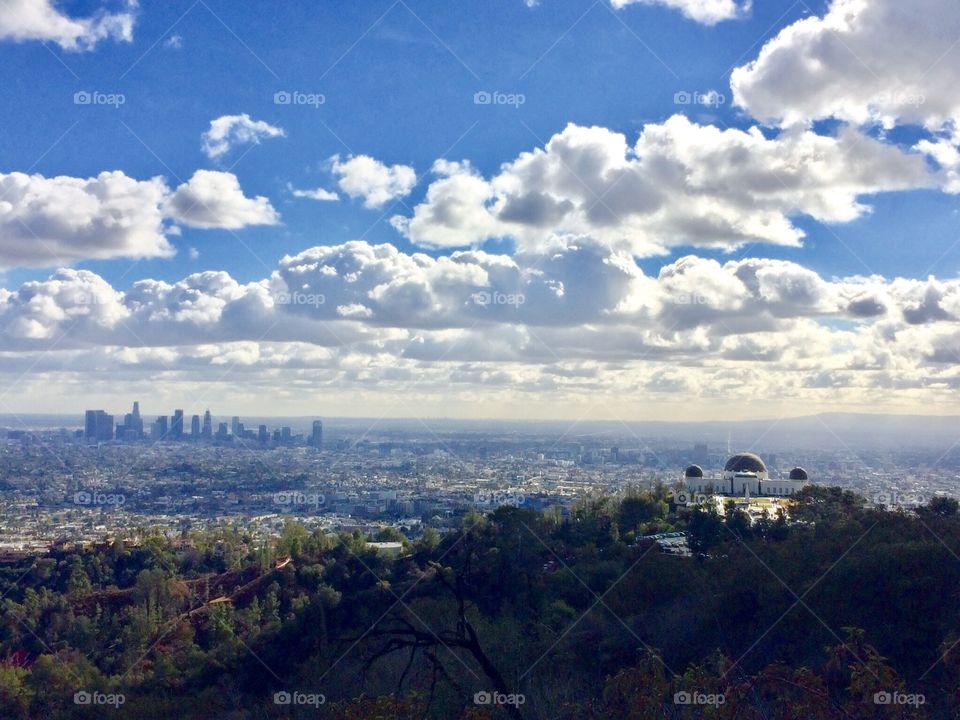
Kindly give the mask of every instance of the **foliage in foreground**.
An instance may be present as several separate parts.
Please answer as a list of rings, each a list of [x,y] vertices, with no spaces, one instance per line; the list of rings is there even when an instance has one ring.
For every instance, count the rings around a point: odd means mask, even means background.
[[[960,710],[960,558],[960,519],[955,502],[939,498],[913,514],[867,509],[859,496],[833,488],[811,488],[802,495],[790,518],[769,518],[753,524],[731,507],[724,516],[670,506],[665,488],[586,500],[568,516],[504,507],[489,515],[466,514],[458,531],[442,537],[429,531],[395,559],[376,552],[361,536],[311,534],[292,521],[277,544],[258,548],[239,530],[169,540],[148,534],[136,541],[27,559],[0,566],[0,716],[7,718],[272,718],[702,718],[953,718]],[[670,529],[687,530],[694,557],[666,555],[642,535]]]

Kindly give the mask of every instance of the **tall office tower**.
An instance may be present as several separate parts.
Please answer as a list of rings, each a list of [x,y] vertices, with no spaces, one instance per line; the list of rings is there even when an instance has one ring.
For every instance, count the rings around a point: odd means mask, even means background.
[[[184,420],[184,413],[182,409],[176,409],[172,419],[170,433],[173,440],[181,440],[183,436]]]
[[[312,426],[311,446],[319,450],[322,445],[322,434],[323,430],[322,421],[318,420],[314,420]]]
[[[143,435],[144,424],[140,413],[139,402],[134,400],[132,412],[130,415],[131,422],[125,423],[127,426],[128,434],[132,434],[135,439],[141,439]]]
[[[282,444],[286,445],[290,443],[292,439],[292,434],[290,426],[282,426],[281,429],[281,440]]]
[[[216,434],[217,440],[225,440],[228,436],[227,427],[228,427],[226,423],[218,423],[218,429]]]
[[[201,426],[200,415],[194,414],[191,420],[191,435],[193,440],[199,440],[201,432]]]
[[[87,440],[91,440],[97,442],[105,442],[114,439],[114,417],[102,410],[89,410],[85,412],[85,427],[84,436]]]
[[[143,438],[143,423],[139,413],[139,403],[134,401],[133,411],[124,415],[122,423],[117,423],[116,428],[115,436],[117,440],[126,441],[134,441]]]
[[[134,425],[134,421],[132,413],[127,413],[124,417],[122,424],[118,424],[116,428],[116,436],[118,440],[130,440],[135,439]]]
[[[133,411],[125,415],[122,424],[118,424],[116,430],[116,436],[118,440],[124,440],[129,441],[142,439],[143,435],[143,422],[139,410],[139,403],[135,401],[133,405]]]
[[[235,436],[241,435],[240,421],[239,416],[233,416],[231,423],[231,433]]]
[[[114,416],[101,411],[98,415],[97,433],[99,441],[108,441],[113,439],[114,435]]]
[[[281,432],[279,428],[278,428],[273,431],[272,436],[272,441],[274,445],[279,445],[281,441]]]
[[[168,424],[166,416],[158,416],[152,427],[152,439],[155,441],[167,440],[168,430]]]
[[[202,433],[204,438],[208,440],[212,438],[212,418],[209,409],[207,409],[204,414],[203,421],[203,426]]]
[[[266,444],[269,440],[268,430],[266,425],[261,424],[258,428],[258,441],[262,444]]]

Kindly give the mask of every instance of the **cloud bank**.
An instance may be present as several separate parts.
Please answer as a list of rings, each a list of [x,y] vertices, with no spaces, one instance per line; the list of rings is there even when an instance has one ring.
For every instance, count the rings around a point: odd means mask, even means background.
[[[437,258],[361,241],[312,248],[282,259],[271,276],[245,284],[218,270],[196,273],[174,283],[143,279],[120,291],[89,270],[60,270],[45,279],[0,292],[0,376],[22,370],[30,358],[41,363],[31,375],[67,368],[71,377],[118,372],[130,384],[166,371],[183,383],[221,382],[228,373],[258,373],[258,382],[304,379],[306,394],[334,380],[340,389],[368,387],[382,393],[423,382],[474,398],[487,393],[556,393],[558,401],[642,392],[661,397],[697,395],[731,403],[746,392],[805,402],[830,397],[865,403],[882,391],[885,399],[942,402],[944,389],[960,386],[960,281],[870,277],[826,278],[796,263],[758,258],[719,262],[694,256],[681,257],[648,277],[628,255],[586,237],[558,236],[544,252],[507,256],[468,250]]]

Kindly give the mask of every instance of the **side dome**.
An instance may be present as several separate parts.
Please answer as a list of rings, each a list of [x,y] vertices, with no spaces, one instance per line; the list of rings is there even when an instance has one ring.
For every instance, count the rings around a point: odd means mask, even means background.
[[[732,456],[725,465],[724,470],[726,472],[766,473],[767,469],[761,458],[754,453],[744,452]]]
[[[685,473],[685,478],[703,478],[703,472],[702,468],[698,465],[694,464],[686,468]]]
[[[789,476],[789,480],[799,480],[804,481],[808,480],[808,474],[803,468],[799,467],[795,467],[790,471]]]

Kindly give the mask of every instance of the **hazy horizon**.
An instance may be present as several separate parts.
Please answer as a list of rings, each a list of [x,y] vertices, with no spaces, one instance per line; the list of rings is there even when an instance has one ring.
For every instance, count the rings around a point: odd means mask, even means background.
[[[546,419],[503,419],[432,417],[402,417],[238,415],[249,429],[265,423],[272,429],[289,424],[295,432],[309,432],[312,420],[322,419],[327,439],[352,438],[372,439],[396,434],[432,436],[463,433],[489,436],[492,441],[505,433],[559,437],[571,441],[584,438],[609,437],[612,444],[645,445],[652,439],[727,446],[733,451],[776,447],[797,449],[826,447],[851,451],[861,448],[941,448],[945,455],[960,443],[960,416],[932,416],[843,413],[823,413],[805,416],[706,421]],[[0,414],[0,428],[42,430],[83,427],[83,414]],[[235,414],[212,414],[214,423],[229,422]],[[149,422],[155,415],[141,405],[141,415]],[[123,413],[113,412],[119,423]],[[193,413],[184,412],[188,421]]]

